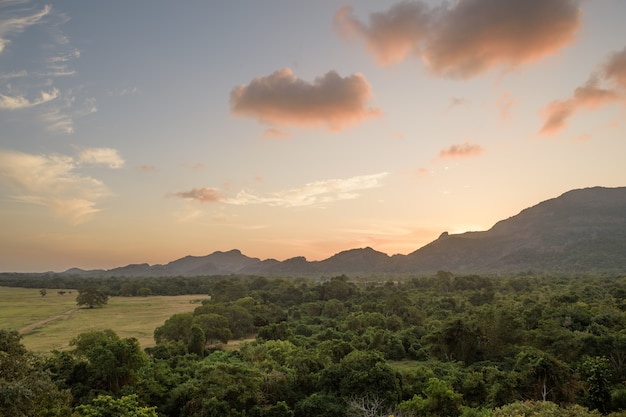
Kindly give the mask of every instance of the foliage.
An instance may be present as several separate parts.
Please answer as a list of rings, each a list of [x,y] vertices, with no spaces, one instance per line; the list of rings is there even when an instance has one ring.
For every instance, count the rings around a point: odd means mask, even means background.
[[[68,416],[71,410],[70,405],[70,396],[67,391],[59,389],[51,379],[49,374],[45,371],[40,360],[28,352],[20,342],[20,336],[16,331],[0,330],[0,416],[47,417]]]
[[[174,314],[153,332],[156,345],[143,352],[134,338],[122,338],[110,330],[81,333],[75,338],[70,351],[52,353],[42,364],[36,360],[3,362],[9,371],[13,365],[29,374],[46,376],[60,394],[71,392],[76,412],[102,395],[116,401],[133,394],[139,406],[154,407],[159,416],[202,416],[291,417],[364,415],[425,416],[597,416],[613,412],[615,417],[626,414],[626,277],[597,276],[587,277],[523,274],[512,277],[458,276],[442,270],[434,276],[385,278],[367,277],[322,277],[317,280],[235,276],[223,277],[171,278],[166,291],[199,290],[212,295],[192,312]],[[138,296],[145,287],[155,294],[166,290],[166,281],[122,278],[102,280],[94,278],[93,285],[106,285],[112,293]],[[18,344],[9,343],[14,356],[33,357]],[[37,280],[34,293],[45,286]],[[68,280],[55,282],[68,289]]]
[[[121,396],[123,397],[116,399],[108,395],[100,395],[94,398],[90,404],[82,405],[75,408],[80,417],[158,417],[154,407],[139,406],[136,395]]]
[[[79,290],[76,300],[78,306],[86,305],[91,309],[95,307],[100,307],[108,303],[108,296],[102,289],[95,287],[87,287]]]
[[[147,359],[145,355],[141,350],[137,340],[133,338],[122,339],[111,330],[95,331],[81,334],[70,343],[75,347],[73,352],[77,358],[85,360],[75,365],[85,373],[82,382],[97,391],[102,390],[116,394],[120,392],[122,388],[135,382],[137,378],[137,372],[145,363]]]
[[[434,378],[429,378],[427,387],[423,391],[424,396],[420,395],[416,395],[410,400],[402,402],[397,406],[399,410],[408,412],[422,416],[439,416],[452,417],[459,416],[461,412],[461,405],[462,395],[458,393],[454,392],[453,388],[444,381]]]
[[[584,407],[577,405],[565,408],[561,408],[555,403],[548,401],[528,401],[524,402],[515,402],[495,409],[492,414],[493,417],[533,417],[537,416],[546,417],[601,417],[597,411],[590,411]]]

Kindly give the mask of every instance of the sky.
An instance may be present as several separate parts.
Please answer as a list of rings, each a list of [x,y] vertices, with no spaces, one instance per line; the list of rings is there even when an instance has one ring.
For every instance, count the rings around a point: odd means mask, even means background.
[[[626,186],[626,0],[452,0],[446,1],[298,0],[177,2],[153,0],[87,2],[78,0],[54,1],[0,0],[0,271],[29,272],[62,271],[72,267],[108,269],[133,263],[163,264],[187,255],[201,256],[237,248],[249,257],[284,260],[296,256],[319,261],[347,249],[370,247],[388,254],[408,254],[436,239],[440,234],[487,230],[498,221],[570,190],[595,186]]]

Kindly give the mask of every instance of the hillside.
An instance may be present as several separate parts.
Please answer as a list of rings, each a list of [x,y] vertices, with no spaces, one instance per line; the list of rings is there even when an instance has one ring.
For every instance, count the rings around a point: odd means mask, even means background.
[[[570,191],[556,198],[542,202],[496,224],[486,231],[451,234],[444,232],[438,239],[407,255],[388,255],[368,247],[343,251],[323,261],[309,261],[302,257],[295,257],[281,262],[273,259],[263,260],[249,257],[236,250],[217,252],[201,257],[189,256],[161,265],[138,264],[107,270],[86,271],[75,269],[67,270],[65,274],[104,276],[177,276],[243,274],[291,275],[397,273],[432,273],[442,269],[461,273],[504,273],[528,271],[589,273],[596,272],[626,272],[626,187],[612,188],[595,187]]]

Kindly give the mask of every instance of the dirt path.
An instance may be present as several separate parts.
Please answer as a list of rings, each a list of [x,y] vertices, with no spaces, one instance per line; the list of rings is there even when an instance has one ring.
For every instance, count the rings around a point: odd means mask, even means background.
[[[69,318],[73,313],[80,308],[74,308],[58,315],[52,316],[47,318],[43,320],[38,321],[22,328],[18,330],[20,334],[24,334],[29,332],[46,324],[51,321],[63,318]]]

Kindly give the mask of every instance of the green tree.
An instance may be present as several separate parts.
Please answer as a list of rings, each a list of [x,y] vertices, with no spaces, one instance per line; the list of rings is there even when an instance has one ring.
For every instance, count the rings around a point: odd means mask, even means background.
[[[518,386],[528,399],[550,401],[557,403],[572,403],[575,399],[575,380],[569,366],[552,355],[531,347],[524,347],[516,356],[515,370],[519,379]]]
[[[108,395],[100,395],[94,398],[90,404],[77,406],[75,409],[80,417],[158,417],[155,407],[150,407],[140,406],[137,400],[137,395],[122,396],[121,398],[114,398]]]
[[[102,289],[95,287],[89,287],[79,290],[76,300],[78,306],[86,305],[91,309],[95,307],[100,307],[108,303],[108,296]]]
[[[198,315],[193,318],[192,323],[202,329],[204,333],[205,339],[204,343],[210,345],[217,342],[226,343],[232,338],[232,333],[229,326],[229,322],[227,318],[219,314],[211,313],[205,314]]]
[[[444,381],[437,378],[429,378],[427,386],[423,392],[424,396],[420,395],[416,395],[410,400],[402,402],[398,405],[398,409],[422,416],[431,416],[454,417],[460,415],[461,411],[461,407],[462,395],[454,391],[454,389]]]
[[[141,349],[137,339],[133,338],[120,339],[114,331],[108,329],[103,331],[95,331],[83,333],[71,341],[71,345],[75,346],[74,353],[80,358],[86,359],[85,368],[87,375],[87,381],[93,389],[105,390],[114,393],[118,393],[122,387],[132,384],[136,381],[136,373],[145,363],[147,359]]]
[[[586,408],[579,405],[574,405],[567,408],[561,408],[556,404],[549,401],[531,401],[521,402],[517,402],[511,403],[495,409],[492,414],[493,417],[535,417],[539,416],[544,417],[600,417],[601,415],[596,411],[591,411]]]
[[[585,360],[580,367],[580,372],[582,376],[585,387],[584,399],[587,406],[593,409],[596,409],[602,412],[606,412],[611,400],[611,369],[609,360],[604,357],[592,357]]]
[[[206,340],[205,334],[202,329],[197,325],[192,325],[191,330],[191,335],[189,343],[187,349],[189,353],[194,353],[200,356],[204,356],[204,351]]]
[[[21,343],[21,337],[16,331],[0,330],[0,416],[41,417],[54,417],[69,416],[71,412],[70,404],[71,398],[69,392],[60,390],[50,377],[49,373],[45,371],[39,358],[27,351]]]
[[[387,405],[395,403],[400,397],[399,375],[390,367],[378,352],[352,351],[342,358],[338,364],[334,364],[325,369],[321,375],[321,382],[323,387],[346,398],[360,397],[364,395],[379,398]]]
[[[185,344],[188,344],[191,336],[191,330],[192,322],[194,317],[192,313],[178,313],[180,314],[175,314],[165,321],[163,325],[156,328],[154,332],[154,338],[157,343],[162,343],[168,341],[181,341]]]

